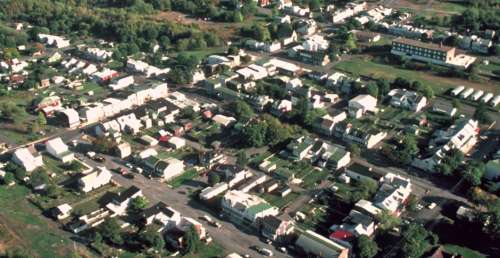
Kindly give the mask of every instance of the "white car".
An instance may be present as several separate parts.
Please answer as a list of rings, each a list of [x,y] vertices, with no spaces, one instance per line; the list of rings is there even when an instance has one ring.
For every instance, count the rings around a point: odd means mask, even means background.
[[[264,248],[263,248],[259,250],[259,254],[260,253],[265,256],[273,256],[273,252],[271,250]]]
[[[433,209],[437,206],[437,204],[433,202],[431,203],[427,206],[427,208],[432,210]]]

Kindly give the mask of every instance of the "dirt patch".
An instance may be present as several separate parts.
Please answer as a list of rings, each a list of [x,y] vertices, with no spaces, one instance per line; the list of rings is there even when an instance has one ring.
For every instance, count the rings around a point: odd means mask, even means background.
[[[240,26],[238,25],[239,24],[208,21],[202,19],[194,18],[188,16],[182,13],[173,11],[169,11],[165,12],[160,12],[151,17],[154,21],[168,21],[185,25],[195,25],[202,31],[211,31],[215,33],[225,40],[229,40],[235,36]]]

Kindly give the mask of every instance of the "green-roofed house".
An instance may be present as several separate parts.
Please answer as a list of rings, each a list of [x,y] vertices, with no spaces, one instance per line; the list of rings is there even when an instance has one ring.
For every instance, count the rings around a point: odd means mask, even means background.
[[[234,190],[226,192],[222,199],[222,210],[225,215],[233,222],[237,224],[241,224],[248,225],[257,226],[258,220],[267,216],[276,216],[279,212],[278,208],[275,207],[266,202],[265,200],[257,196],[240,191]]]

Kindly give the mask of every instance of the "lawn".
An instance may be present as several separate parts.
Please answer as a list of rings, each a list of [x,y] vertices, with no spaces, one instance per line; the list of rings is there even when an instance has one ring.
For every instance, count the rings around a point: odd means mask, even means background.
[[[370,60],[365,60],[358,58],[354,59],[345,61],[342,61],[335,65],[336,69],[352,74],[356,76],[365,76],[373,78],[384,78],[389,80],[393,80],[397,77],[402,77],[412,81],[417,80],[429,85],[434,89],[436,93],[440,93],[445,91],[449,88],[457,86],[443,81],[434,80],[426,76],[425,77],[425,72],[421,72],[396,68],[392,66],[384,64],[376,63]]]
[[[182,185],[188,181],[198,176],[198,172],[193,168],[186,170],[183,174],[169,181],[168,180],[168,184],[174,188],[176,188]]]
[[[260,196],[263,198],[272,205],[277,207],[281,209],[282,208],[287,206],[292,202],[296,200],[300,195],[299,193],[293,192],[284,197],[282,197],[278,195],[270,193],[265,193]]]
[[[182,160],[194,152],[189,148],[182,148],[172,151],[161,151],[163,150],[158,151],[158,155],[156,156],[160,159],[163,159],[171,157],[174,158],[181,160]]]
[[[206,258],[219,257],[223,257],[225,252],[224,248],[219,244],[214,242],[210,243],[212,244],[206,245],[202,244],[199,249],[197,253],[193,254],[188,254],[182,257],[187,258]]]
[[[0,191],[0,225],[3,233],[0,237],[0,253],[5,248],[16,247],[24,250],[34,257],[70,257],[75,251],[75,246],[68,236],[55,226],[53,222],[41,217],[40,211],[27,201],[25,197],[29,194],[29,189],[22,186],[6,187],[1,185]],[[84,257],[95,257],[82,247],[78,247],[77,252]]]
[[[486,258],[486,256],[481,253],[474,250],[470,249],[469,248],[455,245],[451,245],[447,244],[448,245],[444,245],[444,249],[449,252],[463,256],[465,258]]]

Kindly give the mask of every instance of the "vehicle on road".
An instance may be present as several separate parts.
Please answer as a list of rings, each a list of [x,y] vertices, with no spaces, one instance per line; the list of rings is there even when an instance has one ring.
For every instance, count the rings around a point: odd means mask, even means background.
[[[95,155],[92,159],[97,162],[102,163],[105,161],[105,157],[104,157],[100,155]]]
[[[123,175],[125,177],[129,179],[134,179],[135,177],[135,175],[131,173],[127,173]]]
[[[433,209],[437,206],[437,204],[433,202],[431,203],[427,206],[427,208],[432,210]]]
[[[279,247],[281,248],[277,249],[283,253],[287,253],[287,251],[286,247]]]
[[[261,254],[265,256],[273,256],[273,252],[270,250],[265,248],[261,248],[259,252]]]
[[[203,215],[202,218],[209,223],[212,223],[213,221],[213,220],[210,216],[206,215]]]
[[[126,163],[125,166],[128,168],[132,169],[133,167],[134,166],[130,163]]]
[[[209,224],[217,228],[221,228],[223,226],[221,224],[215,221],[211,221],[213,222],[209,222]]]
[[[96,156],[96,153],[92,151],[90,151],[85,154],[90,158],[92,158]]]

